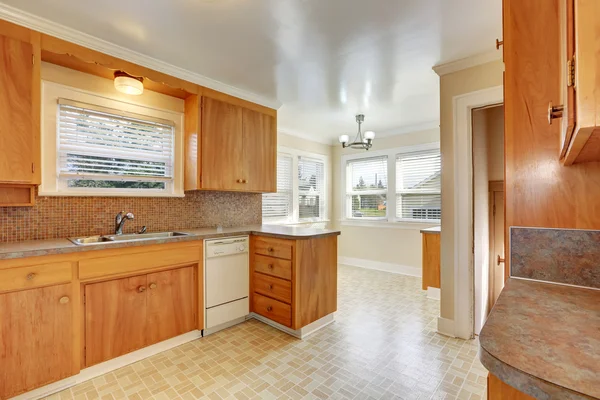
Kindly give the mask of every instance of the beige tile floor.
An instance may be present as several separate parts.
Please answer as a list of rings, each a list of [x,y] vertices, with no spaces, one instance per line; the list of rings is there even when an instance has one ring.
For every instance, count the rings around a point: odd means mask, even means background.
[[[436,320],[439,313],[439,302],[427,299],[420,289],[420,279],[345,266],[340,266],[338,312],[334,323],[304,340],[296,339],[254,320],[186,344],[48,397],[52,400],[73,399],[81,400],[104,399],[247,399],[252,398],[275,399],[480,399],[484,398],[487,373],[477,358],[477,342],[446,338],[436,333]]]

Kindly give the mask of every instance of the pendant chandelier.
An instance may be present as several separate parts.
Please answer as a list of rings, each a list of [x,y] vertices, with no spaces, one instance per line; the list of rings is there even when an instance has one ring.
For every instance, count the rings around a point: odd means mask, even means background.
[[[353,142],[349,142],[350,139],[348,135],[342,135],[339,137],[339,141],[342,145],[343,148],[363,149],[368,151],[372,146],[372,142],[375,136],[375,133],[371,131],[368,131],[363,134],[361,130],[361,125],[364,121],[364,114],[360,114],[356,116],[356,121],[358,125],[358,131],[356,136]]]

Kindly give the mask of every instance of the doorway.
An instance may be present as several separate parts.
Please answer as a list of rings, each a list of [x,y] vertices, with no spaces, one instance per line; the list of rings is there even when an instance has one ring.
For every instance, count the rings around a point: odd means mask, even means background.
[[[504,231],[503,179],[504,175],[504,108],[502,103],[473,109],[471,113],[472,133],[472,140],[473,234],[472,239],[474,286],[474,334],[479,333],[503,285]]]

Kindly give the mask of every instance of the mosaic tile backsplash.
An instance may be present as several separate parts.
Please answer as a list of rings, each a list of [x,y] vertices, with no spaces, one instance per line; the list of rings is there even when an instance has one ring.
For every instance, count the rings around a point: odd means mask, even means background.
[[[600,231],[511,227],[511,259],[510,264],[511,276],[596,288],[600,288]]]
[[[142,226],[147,226],[148,232],[167,231],[171,230],[221,226],[226,227],[261,224],[262,216],[262,194],[194,191],[185,193],[185,198],[133,197],[37,197],[35,207],[0,207],[0,242],[11,242],[114,233],[114,218],[119,211],[133,212],[136,218],[125,223],[124,233],[138,232]]]

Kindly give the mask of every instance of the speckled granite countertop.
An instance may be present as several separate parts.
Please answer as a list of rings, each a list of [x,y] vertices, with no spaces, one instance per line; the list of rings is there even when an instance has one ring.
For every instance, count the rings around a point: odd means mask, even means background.
[[[440,233],[441,231],[441,226],[435,226],[437,227],[433,227],[420,230],[421,233],[434,233],[432,234]]]
[[[67,239],[57,239],[39,240],[8,243],[0,243],[0,259],[13,259],[26,257],[59,254],[107,249],[144,246],[154,244],[170,243],[242,235],[247,235],[251,234],[286,239],[308,239],[335,235],[339,235],[340,231],[334,230],[268,225],[249,226],[219,229],[213,228],[205,228],[181,230],[173,230],[178,232],[189,233],[189,236],[185,236],[129,242],[109,242],[93,245],[76,245]]]
[[[596,290],[510,278],[491,312],[480,334],[480,360],[489,371],[508,384],[525,393],[540,399],[587,399],[600,398],[600,291]]]

